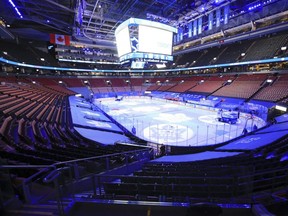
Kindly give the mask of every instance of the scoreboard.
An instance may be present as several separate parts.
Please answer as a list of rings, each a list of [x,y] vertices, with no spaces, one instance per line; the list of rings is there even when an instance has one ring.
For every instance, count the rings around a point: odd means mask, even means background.
[[[118,26],[115,33],[117,48],[119,59],[121,63],[131,63],[132,68],[143,68],[146,63],[163,63],[173,61],[172,51],[173,33],[177,33],[177,29],[168,25],[148,20],[138,19],[134,18],[130,18]]]

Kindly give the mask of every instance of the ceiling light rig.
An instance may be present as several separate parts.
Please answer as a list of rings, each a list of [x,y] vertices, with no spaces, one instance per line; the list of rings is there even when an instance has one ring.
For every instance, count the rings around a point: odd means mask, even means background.
[[[23,17],[19,10],[12,0],[9,0],[9,2],[16,12],[21,19],[23,18]]]

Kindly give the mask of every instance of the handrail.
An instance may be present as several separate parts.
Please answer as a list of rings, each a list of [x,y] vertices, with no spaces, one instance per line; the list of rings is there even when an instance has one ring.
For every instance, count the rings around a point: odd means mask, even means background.
[[[44,172],[50,170],[48,169],[52,168],[56,169],[56,166],[65,164],[66,165],[70,163],[72,163],[90,160],[102,158],[105,158],[115,156],[128,154],[140,152],[148,152],[149,149],[148,148],[146,149],[135,150],[123,152],[110,154],[98,156],[89,157],[87,158],[83,158],[72,160],[60,162],[55,163],[51,165],[2,165],[0,166],[0,170],[3,169],[21,169],[25,168],[28,169],[43,168],[38,172],[26,179],[25,182],[26,183],[32,179],[36,176]]]
[[[60,174],[58,170],[54,170],[46,176],[43,180],[44,183],[49,183],[56,179]]]
[[[165,176],[161,175],[162,176],[154,175],[138,175],[140,176],[135,175],[131,176],[124,175],[120,175],[102,174],[92,174],[96,176],[107,177],[113,177],[122,178],[122,177],[129,178],[153,178],[153,179],[157,178],[174,179],[174,178],[181,179],[195,179],[199,178],[200,179],[215,178],[219,178],[221,177],[210,176],[208,175],[204,177],[202,176],[177,176],[179,175],[171,176],[173,175],[169,176],[170,175]],[[241,178],[244,177],[249,177],[248,175],[243,175],[245,176],[237,176]],[[222,177],[225,178],[235,178],[232,176],[225,176],[227,177]],[[251,174],[250,177],[252,177],[255,175],[253,174]],[[278,171],[282,171],[280,170],[275,170]],[[259,181],[261,181],[260,179]]]
[[[218,177],[206,175],[205,177],[201,176],[168,176],[170,175],[164,176],[148,176],[150,175],[139,176],[135,175],[131,176],[124,175],[98,174],[94,174],[94,176],[101,177],[112,177],[123,178],[121,177],[130,178],[156,178],[171,179],[175,178],[180,179],[195,178],[193,179],[202,178],[200,179],[207,178],[218,178]],[[259,173],[252,173],[249,175],[250,174],[245,174],[237,176],[239,178],[244,178],[251,177],[255,176],[260,175]],[[285,167],[283,168],[278,168],[273,171],[272,170],[269,172],[265,172],[265,175],[266,174],[279,172],[280,171],[287,171],[287,168]],[[228,178],[232,178],[236,176],[228,176]],[[288,172],[286,173],[287,177],[288,177]],[[260,173],[264,175],[264,171],[263,173]],[[261,181],[260,179],[259,181]],[[227,176],[226,177],[227,179]],[[254,181],[255,183],[255,180]]]
[[[151,148],[150,146],[141,145],[130,142],[132,143],[130,143],[126,141],[122,141],[120,140],[115,142],[116,144],[126,146],[124,145],[129,146],[140,147],[144,148],[140,150],[148,149],[152,149]]]
[[[59,165],[70,163],[72,163],[84,161],[95,159],[105,158],[115,156],[128,154],[140,152],[146,152],[149,150],[147,149],[142,149],[138,150],[128,151],[125,152],[109,154],[98,156],[96,156],[85,158],[76,159],[62,162],[58,162],[53,164],[54,166]]]
[[[63,168],[59,168],[54,170],[47,175],[43,180],[44,183],[49,183],[55,180],[61,173],[58,171],[67,170],[70,168],[68,167],[61,167]]]
[[[33,178],[47,171],[51,168],[53,167],[47,167],[43,169],[42,169],[38,172],[36,173],[24,180],[25,185],[26,184],[32,180],[33,179],[35,179]]]
[[[32,180],[32,179],[41,174],[47,171],[51,168],[55,168],[53,169],[57,168],[52,165],[45,165],[47,166],[41,165],[2,165],[1,167],[0,165],[0,170],[3,169],[24,169],[22,168],[30,169],[41,168],[41,170],[25,179],[24,182],[24,184],[26,184]]]
[[[37,168],[45,168],[54,166],[52,165],[30,165],[26,164],[28,165],[2,165],[1,164],[0,169],[11,169],[26,168],[30,169]]]
[[[106,162],[106,169],[109,169],[109,166],[107,166],[107,159],[114,157],[112,156],[117,156],[121,155],[127,157],[134,154],[139,153],[144,153],[143,156],[148,158],[147,153],[150,155],[149,149],[142,149],[138,150],[134,150],[104,155],[78,159],[68,161],[60,162],[55,163],[51,165],[0,165],[0,170],[23,169],[23,168],[28,169],[36,169],[36,173],[35,173],[28,177],[22,182],[21,186],[23,191],[23,195],[26,202],[30,203],[32,198],[31,193],[32,193],[31,188],[32,182],[40,180],[44,183],[49,183],[53,182],[58,185],[57,180],[61,174],[61,170],[67,170],[71,169],[71,166],[75,168],[75,164],[76,164],[82,161],[93,160],[101,158],[105,158],[104,164]],[[79,177],[78,170],[74,170],[76,176],[75,177],[77,180]]]

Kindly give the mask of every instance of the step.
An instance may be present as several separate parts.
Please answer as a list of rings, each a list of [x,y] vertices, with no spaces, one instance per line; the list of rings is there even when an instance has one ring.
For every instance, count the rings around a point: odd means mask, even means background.
[[[24,216],[28,215],[27,216],[31,215],[31,216],[35,215],[44,216],[54,216],[56,215],[52,212],[35,211],[29,210],[7,210],[5,215],[8,216],[13,215]]]
[[[47,209],[51,210],[52,209],[56,209],[57,211],[57,205],[52,204],[52,205],[47,204],[49,205],[42,205],[44,204],[40,205],[31,205],[25,204],[24,203],[23,208],[27,208],[30,209],[28,208],[32,209],[30,208],[39,209]]]

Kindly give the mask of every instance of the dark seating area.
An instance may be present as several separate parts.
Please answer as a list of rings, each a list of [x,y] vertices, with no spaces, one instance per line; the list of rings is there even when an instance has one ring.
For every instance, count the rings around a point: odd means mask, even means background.
[[[176,57],[175,61],[179,66],[184,67],[193,66],[198,60],[202,55],[203,54],[198,51],[196,52],[190,52],[180,55]]]
[[[225,52],[226,47],[218,46],[220,47],[213,47],[209,49],[205,50],[200,53],[202,53],[201,57],[197,60],[193,66],[199,66],[215,64],[215,62],[219,57],[220,59],[221,54]]]
[[[0,49],[1,57],[2,57],[9,60],[22,63],[38,65],[47,66],[59,66],[59,65],[55,59],[48,53],[42,51],[29,45],[28,43],[24,43],[18,44],[14,42],[2,41],[1,39],[0,44]]]
[[[119,180],[112,182],[106,182],[103,178],[103,185],[106,198],[120,199],[141,200],[179,202],[199,202],[203,201],[218,202],[239,202],[260,202],[260,199],[269,198],[269,195],[265,196],[265,191],[270,193],[283,190],[284,194],[287,183],[287,155],[285,161],[282,156],[287,153],[287,136],[280,140],[264,148],[248,152],[229,158],[206,160],[193,162],[179,163],[164,163],[150,162],[143,166],[141,170],[136,172],[129,176],[118,176]]]
[[[287,41],[287,34],[281,34],[277,35],[273,35],[255,40],[251,47],[249,47],[246,54],[242,60],[242,61],[246,61],[257,60],[273,58],[276,54]]]
[[[250,39],[237,42],[229,44],[225,44],[209,48],[199,51],[200,50],[189,52],[184,54],[178,55],[175,61],[179,67],[191,67],[230,63],[239,62],[258,60],[267,59],[271,59],[276,56],[287,56],[286,52],[281,51],[281,47],[286,46],[287,44],[287,33],[283,33],[273,34],[264,35],[259,38]]]
[[[254,41],[247,40],[249,41],[241,41],[228,45],[226,50],[225,51],[215,62],[215,64],[220,64],[231,63],[236,61],[242,58],[241,54],[245,56],[245,52],[246,52],[253,42]]]

